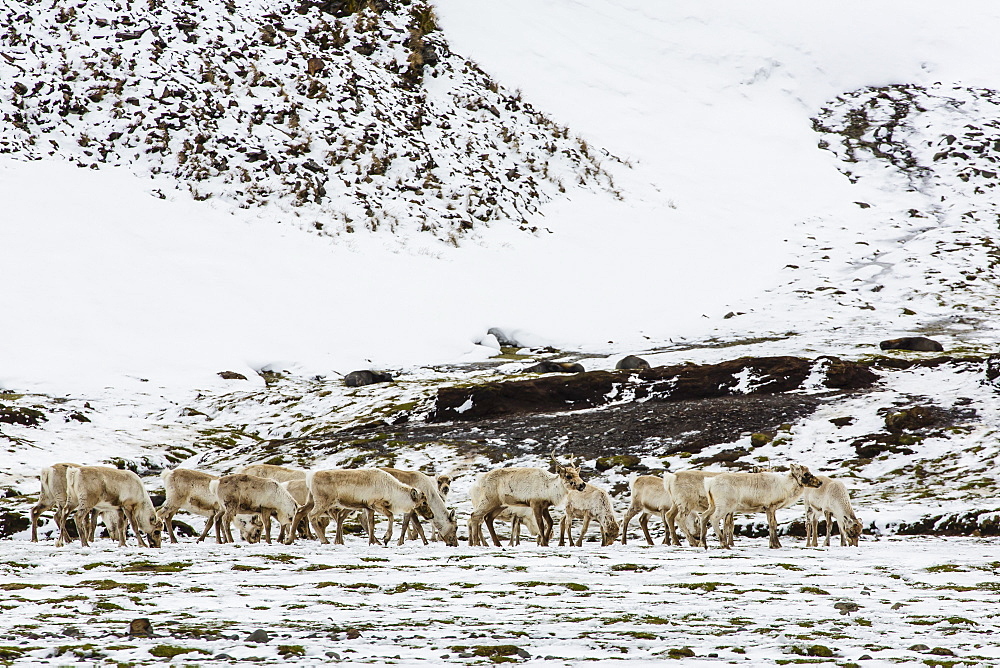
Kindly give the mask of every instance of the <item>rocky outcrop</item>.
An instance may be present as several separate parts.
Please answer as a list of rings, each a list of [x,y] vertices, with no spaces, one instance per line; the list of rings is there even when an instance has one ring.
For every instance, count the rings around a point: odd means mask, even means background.
[[[814,382],[825,388],[847,390],[869,387],[878,377],[866,366],[833,358],[808,359],[787,357],[744,358],[711,365],[689,364],[634,370],[585,372],[569,377],[544,377],[530,380],[490,383],[469,387],[450,387],[439,390],[429,421],[471,420],[515,414],[562,411],[602,406],[613,403],[639,400],[674,401],[754,394],[772,394],[799,390]]]

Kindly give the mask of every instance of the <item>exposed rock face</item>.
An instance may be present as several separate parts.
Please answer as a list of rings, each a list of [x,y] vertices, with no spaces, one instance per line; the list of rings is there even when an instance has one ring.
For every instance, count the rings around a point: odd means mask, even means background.
[[[944,350],[943,346],[938,342],[925,337],[905,337],[894,339],[881,341],[879,345],[881,350],[902,350],[926,352],[940,352]]]
[[[531,107],[518,93],[502,88],[472,62],[452,52],[426,4],[390,0],[369,2],[235,3],[224,0],[202,0],[196,3],[136,3],[108,6],[91,3],[24,10],[21,4],[0,4],[0,83],[0,151],[21,159],[62,158],[83,167],[124,166],[141,176],[160,177],[153,192],[168,197],[173,186],[200,199],[216,198],[240,208],[275,207],[285,219],[318,234],[331,236],[382,229],[395,233],[409,231],[454,244],[479,225],[500,221],[534,232],[532,220],[541,204],[563,196],[566,185],[611,190],[611,180],[600,164],[605,158]]]
[[[609,372],[602,371],[581,373],[571,377],[547,377],[528,380],[491,383],[473,387],[455,387],[440,389],[430,421],[469,420],[523,413],[553,412],[595,407],[616,402],[644,399],[671,401],[740,395],[789,392],[802,388],[815,371],[822,377],[822,386],[833,389],[859,389],[873,384],[878,377],[865,366],[835,358],[824,358],[814,361],[793,357],[772,357],[768,358],[743,358],[712,365],[681,365],[646,369]]]

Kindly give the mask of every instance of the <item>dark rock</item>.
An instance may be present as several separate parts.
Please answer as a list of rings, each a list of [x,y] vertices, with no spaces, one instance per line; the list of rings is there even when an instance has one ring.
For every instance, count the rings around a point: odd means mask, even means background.
[[[578,363],[543,361],[523,370],[524,373],[580,373],[585,372],[584,367]]]
[[[838,427],[843,427],[848,426],[852,424],[856,421],[856,418],[847,416],[846,417],[842,417],[830,419],[828,421]]]
[[[752,447],[760,447],[766,445],[774,440],[776,434],[763,432],[752,433],[750,437]]]
[[[1000,378],[1000,354],[995,354],[990,356],[986,359],[985,366],[985,376],[988,383],[995,385],[1000,385],[998,382],[998,378]]]
[[[704,466],[714,464],[729,464],[735,462],[751,453],[743,448],[732,448],[723,450],[713,455],[697,459],[694,463],[700,466]]]
[[[47,418],[43,412],[36,409],[25,407],[4,406],[0,405],[0,423],[13,424],[32,427],[37,426],[42,422],[47,421]]]
[[[27,516],[14,512],[4,511],[0,513],[0,538],[6,538],[29,528],[30,524],[30,520]]]
[[[891,413],[885,417],[885,422],[886,428],[893,433],[897,433],[907,430],[914,430],[932,426],[938,423],[939,419],[932,407],[916,406],[904,410]]]
[[[605,471],[615,467],[620,466],[626,469],[631,470],[644,469],[648,467],[641,465],[641,458],[633,455],[616,455],[614,456],[597,458],[595,466],[598,471]]]
[[[839,610],[841,615],[847,615],[860,609],[861,609],[861,606],[855,603],[847,601],[840,601],[842,602],[835,603],[834,607]]]
[[[432,67],[439,63],[439,57],[436,48],[430,44],[425,44],[421,51],[422,60],[424,65]]]
[[[931,339],[924,337],[905,337],[881,341],[879,345],[881,350],[901,350],[927,352],[940,352],[944,350],[943,346],[939,343]]]
[[[262,643],[266,643],[270,641],[270,636],[265,630],[259,629],[253,632],[246,637],[246,642]]]
[[[322,59],[317,57],[307,59],[307,70],[310,75],[314,75],[323,71],[325,67],[325,63]]]
[[[429,417],[430,421],[475,420],[506,415],[574,410],[605,405],[618,400],[625,385],[635,400],[674,401],[754,394],[775,394],[799,389],[812,374],[816,364],[825,376],[824,384],[831,389],[859,389],[873,385],[878,377],[866,366],[833,358],[822,358],[815,362],[797,357],[769,357],[765,358],[744,358],[711,365],[690,364],[635,370],[585,372],[568,377],[562,376],[490,383],[475,386],[441,388],[438,392],[434,409]],[[753,380],[746,384],[747,375]]]
[[[633,355],[629,355],[618,361],[615,368],[620,370],[623,369],[646,369],[650,368],[649,362],[639,357]]]
[[[1000,508],[996,509],[986,510],[979,509],[943,515],[929,515],[911,523],[901,522],[896,530],[899,535],[929,535],[952,536],[967,536],[977,534],[983,536],[1000,536]]]
[[[248,380],[246,376],[240,373],[231,371],[225,371],[217,373],[217,375],[224,379],[229,380]]]
[[[806,653],[808,656],[819,657],[834,657],[834,652],[829,647],[821,645],[813,645],[806,648]]]
[[[913,645],[908,648],[911,651],[925,651],[931,648],[927,645],[920,643]]]
[[[393,378],[390,374],[368,370],[361,370],[351,372],[344,376],[344,384],[350,387],[356,387],[379,383],[393,382]]]
[[[494,336],[502,347],[513,347],[517,348],[524,347],[512,337],[502,330],[496,327],[491,327],[486,334],[490,334]]]
[[[132,637],[152,637],[154,634],[149,618],[138,618],[131,621],[129,628],[129,635]]]
[[[90,418],[79,412],[73,412],[66,416],[66,421],[72,420],[77,421],[83,423],[87,423],[91,422]]]
[[[940,656],[955,656],[955,653],[950,649],[942,647],[935,647],[929,650],[929,654]]]

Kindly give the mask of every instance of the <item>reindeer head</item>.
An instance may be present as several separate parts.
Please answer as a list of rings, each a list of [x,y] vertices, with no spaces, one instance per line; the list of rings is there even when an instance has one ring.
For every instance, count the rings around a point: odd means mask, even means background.
[[[436,481],[439,493],[444,500],[450,491],[451,476],[444,474],[436,476]]]
[[[801,485],[805,487],[817,488],[822,485],[822,481],[810,472],[807,467],[793,462],[790,466],[791,476]]]
[[[612,517],[608,519],[607,524],[601,527],[602,535],[602,546],[608,546],[614,544],[620,533],[620,528],[618,522]]]
[[[578,466],[572,465],[563,465],[558,462],[555,455],[554,447],[550,452],[550,457],[554,466],[555,471],[560,477],[564,485],[569,489],[579,491],[583,491],[587,484],[580,478]]]
[[[864,527],[863,523],[859,519],[853,518],[847,518],[846,523],[846,527],[841,527],[849,545],[854,546],[858,546],[860,536]]]
[[[411,500],[415,503],[418,508],[426,506],[426,495],[421,491],[415,488],[411,487],[410,490],[410,496]],[[428,510],[429,513],[429,507]]]
[[[147,538],[149,546],[155,548],[160,548],[162,544],[162,536],[163,524],[161,520],[157,520],[160,525],[152,531],[147,533]]]
[[[456,513],[455,509],[452,509],[448,512],[446,525],[447,529],[441,532],[441,537],[447,546],[452,547],[458,547]]]

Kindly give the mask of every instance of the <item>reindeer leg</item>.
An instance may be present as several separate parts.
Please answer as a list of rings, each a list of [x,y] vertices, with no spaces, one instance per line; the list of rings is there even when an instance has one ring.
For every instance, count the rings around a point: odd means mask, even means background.
[[[627,544],[628,524],[635,515],[639,513],[639,509],[635,505],[630,505],[623,518],[622,529],[622,543],[623,545]]]
[[[781,546],[777,534],[777,530],[776,511],[772,506],[765,509],[769,526],[769,548],[780,548]]]
[[[644,511],[640,516],[639,521],[640,526],[642,530],[648,545],[651,546],[655,544],[648,529],[648,522],[650,517],[649,513]]]
[[[499,515],[503,510],[505,506],[500,506],[488,512],[485,516],[485,521],[492,540],[493,540],[494,546],[498,547],[502,546],[497,535],[494,525],[494,521],[497,515]]]
[[[588,510],[584,515],[583,522],[580,534],[578,540],[576,544],[577,547],[582,547],[584,536],[589,526],[591,519],[591,514]]]
[[[199,543],[205,540],[209,532],[214,524],[215,512],[213,512],[208,518],[203,531],[196,541]]]

